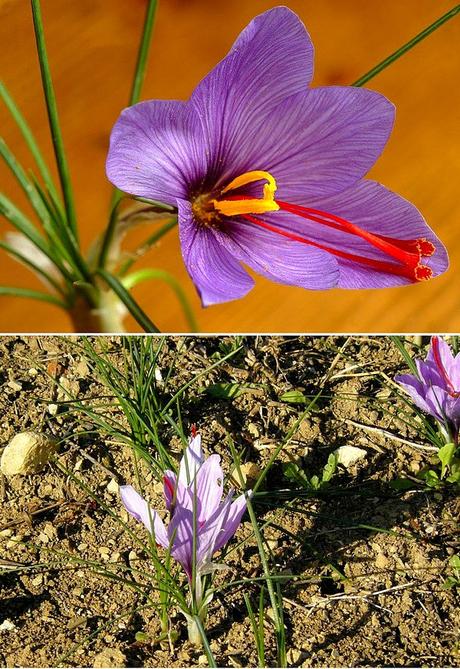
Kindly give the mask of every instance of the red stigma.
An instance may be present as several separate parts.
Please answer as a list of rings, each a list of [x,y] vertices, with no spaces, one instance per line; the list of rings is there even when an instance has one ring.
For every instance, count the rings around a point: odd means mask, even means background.
[[[197,433],[197,428],[195,424],[192,424],[191,428],[190,429],[192,438],[196,438],[198,431]]]
[[[436,247],[432,242],[424,238],[411,239],[403,240],[374,233],[365,230],[347,220],[333,214],[319,210],[292,204],[283,201],[275,200],[280,209],[308,220],[364,240],[371,247],[381,251],[389,260],[379,260],[331,247],[267,222],[250,214],[241,214],[242,218],[258,226],[291,240],[306,244],[325,251],[335,256],[381,272],[405,277],[411,281],[416,282],[432,279],[433,272],[429,266],[422,264],[422,258],[430,257],[435,253]],[[228,199],[246,199],[245,196],[229,196]]]
[[[163,482],[165,487],[168,491],[168,492],[171,496],[171,498],[173,498],[175,493],[174,487],[171,482],[166,475],[163,478]]]
[[[439,339],[436,335],[434,338],[433,336],[432,346],[433,356],[438,370],[446,384],[449,389],[448,394],[454,398],[460,397],[460,392],[456,391],[446,371],[442,362],[439,347]]]

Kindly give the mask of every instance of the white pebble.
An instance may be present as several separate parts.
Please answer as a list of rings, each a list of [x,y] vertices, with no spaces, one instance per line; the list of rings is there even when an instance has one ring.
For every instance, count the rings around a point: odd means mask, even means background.
[[[367,451],[366,450],[351,446],[342,446],[334,451],[337,457],[337,463],[341,464],[345,467],[349,467],[360,460],[364,459],[367,455]]]
[[[9,381],[7,385],[9,388],[16,392],[19,392],[21,389],[22,391],[22,384],[18,382],[13,381]]]
[[[0,468],[3,474],[7,476],[11,476],[17,474],[27,474],[35,472],[41,469],[48,461],[57,448],[56,442],[44,434],[33,432],[22,432],[15,435],[3,452],[0,463]]]
[[[107,487],[107,491],[110,493],[114,494],[118,494],[119,488],[119,486],[116,480],[112,478],[108,484]]]

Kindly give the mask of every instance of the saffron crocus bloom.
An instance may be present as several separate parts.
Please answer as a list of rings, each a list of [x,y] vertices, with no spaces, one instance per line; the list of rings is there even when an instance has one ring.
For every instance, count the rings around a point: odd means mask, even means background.
[[[425,360],[416,359],[418,376],[410,375],[399,375],[394,379],[403,387],[413,400],[417,407],[434,417],[441,425],[446,433],[446,437],[451,438],[457,443],[460,426],[460,353],[454,357],[448,344],[437,336],[432,336],[431,345]]]
[[[195,564],[196,574],[195,593],[201,593],[201,577],[215,568],[211,561],[213,554],[225,545],[234,534],[246,509],[246,498],[244,494],[233,500],[233,491],[229,492],[222,502],[223,486],[223,473],[220,464],[220,456],[213,454],[205,460],[202,455],[200,435],[194,435],[191,439],[180,464],[179,475],[169,470],[164,474],[164,491],[166,506],[170,513],[170,521],[167,529],[156,511],[150,508],[145,500],[129,485],[120,487],[120,493],[124,506],[133,517],[142,522],[153,536],[156,543],[170,550],[172,555],[184,568],[190,584],[192,584],[194,537],[195,533]]]
[[[310,289],[349,288],[381,288],[426,280],[445,271],[448,263],[445,249],[413,205],[376,182],[363,179],[384,148],[393,126],[394,107],[385,97],[370,90],[340,86],[309,88],[313,72],[313,46],[300,19],[286,7],[276,7],[256,17],[240,35],[227,56],[201,81],[187,102],[157,100],[145,101],[123,111],[112,132],[107,165],[108,179],[127,193],[164,202],[177,207],[183,260],[205,306],[245,296],[255,283],[241,264],[274,281]]]

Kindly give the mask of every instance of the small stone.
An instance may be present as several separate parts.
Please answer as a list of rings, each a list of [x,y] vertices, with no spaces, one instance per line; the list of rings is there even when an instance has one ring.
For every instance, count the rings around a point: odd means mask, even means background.
[[[32,377],[36,377],[38,374],[38,370],[35,368],[30,368],[28,371],[28,375]]]
[[[131,550],[128,555],[128,559],[129,563],[136,561],[139,559],[135,551]]]
[[[272,622],[276,619],[275,618],[274,611],[272,607],[268,607],[266,610],[266,615],[265,617]]]
[[[0,631],[11,631],[16,629],[16,628],[15,624],[8,619],[5,619],[0,625]]]
[[[78,380],[72,380],[67,377],[63,376],[60,380],[57,393],[57,398],[62,400],[75,399],[78,395],[80,391],[80,385]]]
[[[277,548],[279,544],[278,540],[273,539],[269,539],[268,541],[267,539],[267,544],[270,550],[273,550]]]
[[[52,523],[48,522],[44,525],[43,531],[50,539],[54,539],[57,538],[57,533],[56,529]]]
[[[306,658],[306,653],[297,649],[292,648],[287,651],[286,657],[288,666],[296,666]]]
[[[8,537],[12,536],[13,532],[14,531],[10,528],[7,528],[0,531],[0,537]]]
[[[39,536],[38,537],[38,541],[44,544],[48,544],[50,540],[48,536],[43,532],[40,532]]]
[[[259,476],[261,472],[260,467],[255,463],[251,462],[247,462],[242,464],[240,468],[243,479],[245,484],[256,481]]]
[[[81,458],[75,462],[74,468],[74,472],[77,472],[81,470],[83,463],[83,459]]]
[[[119,485],[116,480],[112,478],[108,484],[107,486],[107,490],[109,493],[117,495],[119,491]]]
[[[342,446],[335,450],[334,453],[337,457],[337,463],[342,465],[347,468],[360,460],[364,459],[368,455],[366,450],[351,446]]]
[[[120,553],[118,552],[114,552],[110,557],[110,561],[113,562],[118,562],[118,561],[120,558]]]
[[[57,413],[59,408],[57,404],[53,403],[51,404],[49,404],[47,408],[48,412],[51,416],[55,416]]]
[[[208,665],[208,661],[206,655],[203,654],[198,657],[198,664],[201,666],[206,666]]]
[[[390,561],[381,553],[379,553],[376,558],[375,560],[375,564],[378,569],[385,569],[389,567]]]
[[[36,587],[40,586],[42,584],[43,580],[43,576],[40,574],[35,577],[35,578],[31,580],[31,584]]]
[[[17,474],[28,474],[38,471],[43,468],[57,448],[56,442],[45,434],[33,432],[22,432],[15,435],[6,447],[3,452],[0,463],[0,468],[4,475],[9,476]]]
[[[8,387],[12,390],[16,392],[18,392],[22,390],[22,384],[18,382],[14,381],[9,381],[7,384]]]
[[[87,549],[88,547],[88,545],[86,543],[82,542],[77,547],[79,551],[83,551]]]
[[[108,555],[110,553],[110,549],[107,547],[100,547],[98,550],[101,555]]]
[[[88,365],[85,360],[83,360],[83,359],[79,361],[75,367],[75,375],[81,378],[85,378],[89,373],[89,369]]]
[[[98,669],[107,667],[108,668],[125,667],[127,658],[119,649],[113,648],[115,649],[106,648],[95,656],[93,663],[93,668]]]
[[[249,433],[256,438],[258,438],[260,435],[258,427],[256,424],[251,422],[252,423],[249,423],[247,428]]]

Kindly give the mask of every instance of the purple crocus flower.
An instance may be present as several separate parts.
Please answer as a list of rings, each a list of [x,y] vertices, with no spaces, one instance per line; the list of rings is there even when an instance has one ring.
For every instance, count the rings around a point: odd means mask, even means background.
[[[431,345],[425,360],[416,359],[418,376],[410,375],[401,375],[394,378],[403,387],[413,400],[417,407],[434,417],[441,425],[446,433],[447,438],[452,438],[457,444],[460,425],[460,352],[454,357],[448,344],[437,336],[432,336]]]
[[[156,511],[150,508],[146,500],[129,485],[120,487],[120,493],[124,506],[133,517],[142,522],[153,536],[156,543],[170,550],[172,555],[184,568],[190,584],[192,584],[192,574],[194,539],[195,533],[196,567],[196,580],[195,589],[201,593],[201,576],[211,572],[216,568],[211,562],[212,555],[225,545],[234,534],[246,509],[246,496],[250,495],[250,491],[233,500],[232,489],[223,501],[223,473],[220,463],[220,456],[214,454],[204,460],[201,448],[201,436],[194,433],[180,463],[179,476],[169,470],[164,474],[164,492],[166,505],[171,517],[167,529]]]
[[[158,100],[142,102],[123,111],[112,132],[107,164],[108,179],[127,193],[164,202],[178,208],[179,230],[184,262],[205,306],[245,296],[255,284],[241,263],[272,280],[309,289],[350,288],[381,288],[426,280],[445,271],[448,265],[446,250],[413,205],[376,182],[363,179],[384,148],[393,126],[394,106],[383,96],[370,90],[338,86],[309,88],[313,72],[313,45],[300,19],[286,7],[276,7],[256,17],[240,35],[227,56],[201,81],[187,102]]]

